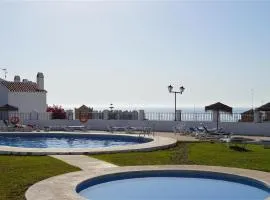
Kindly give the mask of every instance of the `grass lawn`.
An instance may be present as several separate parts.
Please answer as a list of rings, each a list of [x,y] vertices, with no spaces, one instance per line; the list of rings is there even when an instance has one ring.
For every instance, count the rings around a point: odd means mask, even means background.
[[[162,150],[151,152],[140,152],[108,154],[98,155],[93,156],[93,157],[118,165],[122,166],[141,165],[161,165],[184,164],[212,165],[217,166],[222,166],[242,168],[253,169],[270,172],[270,149],[264,149],[262,145],[247,145],[246,151],[241,151],[244,149],[238,148],[230,148],[226,146],[226,144],[217,143],[197,142],[191,143],[179,142],[176,147],[171,148],[166,150]]]
[[[57,175],[79,170],[79,169],[71,166],[63,162],[53,158],[46,156],[0,156],[0,200],[21,200],[25,199],[24,195],[28,187],[41,180]]]

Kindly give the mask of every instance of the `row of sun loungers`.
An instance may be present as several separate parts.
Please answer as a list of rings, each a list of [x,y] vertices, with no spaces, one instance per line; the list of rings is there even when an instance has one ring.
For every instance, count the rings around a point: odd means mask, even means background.
[[[59,126],[45,126],[44,129],[46,131],[85,131],[90,130],[90,127],[84,126],[71,126],[61,125]]]
[[[33,131],[33,128],[28,126],[1,126],[0,128],[0,132],[29,132]]]
[[[115,132],[121,132],[121,131],[126,133],[129,134],[137,134],[142,135],[140,134],[147,135],[154,134],[152,127],[139,127],[125,126],[121,127],[115,126],[109,126],[108,125],[107,130],[112,133]]]
[[[232,135],[232,133],[228,133],[226,132],[221,128],[217,130],[216,128],[211,129],[207,128],[204,124],[200,124],[202,125],[198,127],[188,127],[188,128],[183,125],[173,127],[173,130],[175,134],[180,133],[180,134],[192,136],[200,140],[217,140],[224,141],[224,142],[230,139]]]
[[[230,133],[226,132],[221,128],[217,130],[216,128],[211,129],[207,128],[204,124],[200,124],[202,125],[198,127],[189,127],[187,128],[183,125],[175,127],[173,127],[173,132],[174,130],[175,134],[179,133],[179,134],[192,136],[200,140],[215,141],[227,143],[230,147],[234,146],[235,147],[239,147],[242,149],[246,149],[247,144],[260,144],[264,145],[264,148],[270,148],[270,142],[269,140],[265,140],[255,141],[254,139],[245,137],[233,136],[233,133]]]

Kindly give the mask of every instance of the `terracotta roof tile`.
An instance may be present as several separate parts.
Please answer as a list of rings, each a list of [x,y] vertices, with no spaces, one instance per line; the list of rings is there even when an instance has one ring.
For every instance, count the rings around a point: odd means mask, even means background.
[[[36,83],[32,82],[15,82],[5,81],[1,81],[0,84],[7,88],[9,91],[14,92],[46,92],[46,90],[42,90],[38,89],[38,87]]]

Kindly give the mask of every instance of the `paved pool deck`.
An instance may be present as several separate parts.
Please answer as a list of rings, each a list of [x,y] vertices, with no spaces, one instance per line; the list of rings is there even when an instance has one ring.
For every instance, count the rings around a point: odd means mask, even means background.
[[[181,133],[165,132],[156,132],[155,135],[158,136],[167,137],[175,139],[179,141],[191,141],[189,142],[196,141],[200,141],[194,137],[187,135],[185,135]],[[264,136],[254,136],[238,135],[233,135],[233,137],[240,137],[249,138],[254,140],[258,142],[261,140],[266,140],[270,141],[270,137]]]
[[[76,186],[80,183],[88,179],[93,178],[99,176],[117,173],[128,172],[141,171],[174,170],[187,170],[191,171],[212,172],[226,173],[228,174],[242,176],[258,180],[262,182],[270,188],[270,173],[253,170],[223,167],[211,166],[193,165],[189,165],[151,166],[141,166],[119,167],[115,165],[86,156],[82,155],[55,155],[51,157],[59,159],[68,163],[76,166],[82,169],[82,171],[75,172],[69,173],[62,175],[56,176],[39,182],[31,186],[26,192],[25,196],[27,200],[61,200],[86,200],[76,192]],[[270,197],[266,199],[266,200],[270,200]]]
[[[176,145],[177,140],[171,137],[164,137],[153,135],[143,135],[118,133],[96,132],[80,132],[72,133],[74,132],[69,133],[63,132],[50,133],[55,135],[59,134],[62,135],[66,134],[67,135],[84,135],[82,136],[88,135],[89,137],[97,135],[100,136],[104,135],[104,137],[108,136],[113,137],[133,137],[136,139],[143,139],[142,137],[146,138],[152,140],[144,143],[129,145],[117,146],[108,147],[92,148],[27,148],[7,146],[0,146],[0,154],[5,155],[71,155],[94,154],[106,153],[123,152],[129,152],[146,151],[150,151],[154,150],[163,149]],[[33,134],[37,135],[42,134],[47,134],[42,132],[30,133],[21,132],[15,134],[28,135]],[[8,135],[10,133],[3,133]]]

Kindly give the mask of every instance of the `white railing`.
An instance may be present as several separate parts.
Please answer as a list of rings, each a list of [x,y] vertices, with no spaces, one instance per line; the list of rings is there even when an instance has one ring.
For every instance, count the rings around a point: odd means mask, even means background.
[[[26,113],[10,112],[0,112],[0,120],[9,120],[14,117],[18,118],[20,121],[31,120],[50,120],[51,118],[51,113],[47,112],[41,113]]]
[[[18,117],[21,121],[28,120],[52,120],[52,114],[48,112],[40,113],[29,113],[7,112],[0,112],[0,120],[8,120],[13,117]],[[204,112],[200,113],[181,113],[180,117],[178,116],[177,120],[187,122],[191,121],[196,122],[209,122],[214,121],[213,113],[209,112]],[[220,122],[254,122],[254,114],[232,113],[233,114],[226,113],[220,113],[219,116]],[[170,112],[171,113],[165,112],[145,112],[144,116],[144,120],[157,121],[175,121],[175,114]],[[120,113],[114,112],[113,114],[109,114],[107,119],[112,120],[139,120],[137,112],[129,113]],[[101,120],[105,119],[103,112],[93,112],[88,114],[90,120]],[[260,122],[270,122],[270,112],[263,112],[260,116]]]

